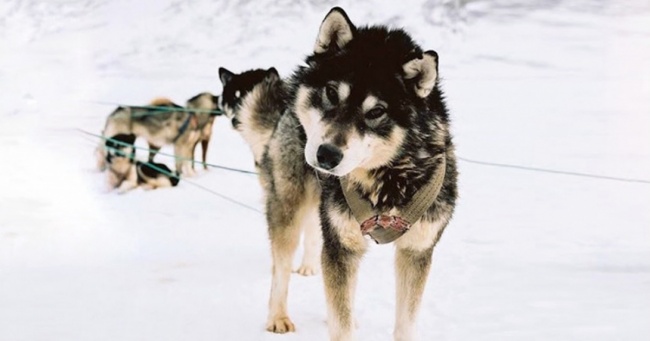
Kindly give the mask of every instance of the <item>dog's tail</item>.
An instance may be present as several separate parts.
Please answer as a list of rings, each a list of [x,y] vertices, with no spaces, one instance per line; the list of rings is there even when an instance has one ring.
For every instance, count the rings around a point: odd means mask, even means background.
[[[179,107],[180,109],[180,106],[171,101],[169,98],[161,97],[157,97],[159,98],[154,98],[149,104],[149,105],[154,106],[175,107]]]

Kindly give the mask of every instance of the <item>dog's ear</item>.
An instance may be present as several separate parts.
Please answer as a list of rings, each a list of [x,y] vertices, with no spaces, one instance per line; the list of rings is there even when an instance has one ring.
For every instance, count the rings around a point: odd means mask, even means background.
[[[436,84],[438,73],[438,55],[434,50],[430,50],[423,53],[421,58],[416,58],[406,62],[403,66],[404,78],[408,80],[415,79],[415,84],[414,89],[417,95],[422,98],[426,98],[431,92]]]
[[[268,81],[275,81],[280,79],[279,73],[275,67],[270,67],[266,72],[265,80],[266,79]]]
[[[314,53],[319,54],[334,50],[340,50],[353,39],[356,29],[343,9],[334,6],[326,16],[321,24],[314,48]]]
[[[223,86],[224,86],[231,80],[234,75],[234,73],[222,67],[220,67],[219,70],[219,76]]]

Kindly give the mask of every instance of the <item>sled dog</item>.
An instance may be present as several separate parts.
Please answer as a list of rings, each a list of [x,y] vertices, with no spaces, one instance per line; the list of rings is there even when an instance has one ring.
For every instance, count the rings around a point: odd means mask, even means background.
[[[176,169],[180,174],[193,175],[192,164],[194,150],[199,140],[209,140],[211,133],[207,133],[212,127],[213,116],[216,111],[206,111],[217,108],[209,94],[199,94],[187,102],[194,108],[201,107],[199,112],[189,111],[165,98],[154,99],[148,106],[121,106],[116,109],[108,116],[102,134],[105,138],[119,134],[134,134],[145,139],[149,145],[149,161],[153,161],[155,155],[160,148],[165,145],[174,145],[174,150]],[[101,144],[96,151],[98,169],[102,170],[106,169],[104,148]],[[204,145],[204,156],[207,149],[207,141]]]
[[[433,249],[452,216],[457,196],[457,180],[456,159],[449,127],[448,113],[438,81],[438,54],[431,50],[425,51],[403,30],[377,26],[356,27],[342,8],[335,7],[327,14],[320,26],[312,54],[306,58],[306,65],[297,69],[290,82],[291,91],[287,117],[297,117],[302,129],[294,127],[293,136],[302,136],[305,161],[318,172],[321,186],[320,215],[324,245],[322,252],[322,268],[328,311],[329,334],[332,340],[354,340],[354,301],[359,263],[371,239],[380,244],[395,243],[396,305],[395,340],[413,340],[414,328],[431,263]]]
[[[250,147],[265,197],[265,209],[271,246],[272,262],[272,281],[266,330],[278,333],[293,332],[295,328],[287,313],[287,300],[289,280],[292,268],[292,261],[303,230],[304,253],[302,263],[296,271],[302,275],[314,275],[320,271],[320,258],[322,243],[318,218],[318,205],[320,197],[320,191],[314,170],[305,162],[304,155],[305,136],[295,115],[284,113],[287,107],[288,89],[275,68],[252,70],[237,74],[220,67],[219,72],[223,87],[221,107],[231,122],[234,129],[238,131]]]
[[[133,145],[137,136],[133,134],[117,134],[107,139],[105,143],[106,155],[106,162],[108,173],[108,185],[110,189],[118,189],[118,192],[123,193],[140,186],[146,189],[152,189],[176,186],[179,181],[177,172],[175,175],[165,164],[150,162],[145,163],[135,160],[135,150]]]
[[[215,120],[217,116],[221,116],[219,103],[220,101],[219,96],[216,96],[208,92],[204,92],[197,95],[188,100],[185,107],[190,110],[195,110],[197,125],[196,129],[199,131],[199,137],[192,149],[192,169],[194,169],[195,162],[194,161],[195,150],[199,142],[201,143],[202,151],[202,160],[203,168],[207,170],[207,150],[211,139],[213,126]]]

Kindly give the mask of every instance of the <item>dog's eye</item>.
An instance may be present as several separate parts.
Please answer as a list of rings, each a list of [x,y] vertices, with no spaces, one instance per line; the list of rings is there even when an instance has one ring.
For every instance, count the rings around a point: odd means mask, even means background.
[[[366,119],[371,120],[376,119],[381,117],[386,113],[386,109],[384,107],[378,106],[366,112],[365,117]]]
[[[326,89],[326,95],[328,99],[331,104],[338,104],[338,100],[339,100],[338,96],[338,92],[336,88],[333,86],[327,86]]]

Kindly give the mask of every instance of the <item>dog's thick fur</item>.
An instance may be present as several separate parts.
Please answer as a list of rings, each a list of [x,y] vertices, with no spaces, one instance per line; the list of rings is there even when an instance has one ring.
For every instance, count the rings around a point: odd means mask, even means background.
[[[367,248],[367,244],[343,194],[340,177],[345,177],[359,195],[372,203],[376,212],[397,215],[415,193],[445,165],[445,175],[441,191],[424,216],[412,225],[411,229],[396,241],[396,317],[394,333],[395,340],[413,340],[414,325],[431,263],[433,249],[452,215],[457,195],[455,154],[449,129],[448,114],[438,82],[438,55],[433,51],[423,51],[405,31],[378,26],[356,28],[342,9],[334,8],[327,15],[321,25],[312,56],[307,57],[308,66],[299,68],[293,76],[291,111],[297,116],[306,135],[305,156],[307,162],[320,172],[322,190],[320,215],[324,242],[322,265],[328,309],[328,321],[331,340],[352,340],[354,327],[353,310],[359,262]]]
[[[428,210],[403,236],[396,240],[396,317],[394,334],[395,340],[413,340],[415,323],[431,262],[433,249],[453,214],[457,193],[457,174],[454,148],[449,130],[449,117],[438,82],[438,55],[433,51],[424,51],[402,30],[377,26],[356,28],[342,9],[334,7],[322,22],[312,56],[307,57],[307,66],[298,68],[288,83],[288,95],[271,100],[274,89],[281,89],[272,71],[258,70],[236,75],[224,69],[219,71],[224,86],[222,107],[252,148],[265,190],[267,218],[273,255],[273,276],[267,329],[274,332],[293,331],[294,327],[287,313],[286,300],[291,260],[297,244],[301,227],[309,231],[320,222],[312,216],[318,205],[323,240],[322,267],[327,299],[329,332],[332,340],[354,340],[353,308],[359,262],[369,245],[344,196],[340,178],[345,177],[359,195],[370,202],[378,213],[398,215],[413,195],[444,167],[444,179],[441,190]],[[267,118],[272,122],[279,120],[275,126],[262,124]]]
[[[120,106],[108,116],[102,134],[105,138],[119,134],[134,134],[145,139],[149,145],[149,162],[153,161],[155,155],[162,146],[173,144],[176,158],[176,171],[185,175],[193,175],[193,159],[194,151],[198,142],[202,141],[203,146],[204,164],[207,147],[211,134],[212,124],[214,120],[213,113],[205,111],[192,112],[173,109],[182,109],[182,107],[165,98],[161,98],[151,101],[149,106],[139,107]],[[188,103],[192,108],[204,110],[213,110],[217,109],[218,98],[208,93],[202,93],[190,99]],[[98,169],[102,170],[106,168],[104,147],[100,145],[96,150]]]
[[[314,275],[320,271],[320,257],[322,245],[319,228],[318,215],[318,203],[321,195],[314,170],[304,161],[305,137],[295,114],[284,114],[288,97],[287,88],[274,68],[267,70],[252,70],[237,75],[221,67],[219,71],[224,88],[222,95],[222,107],[226,115],[231,121],[234,129],[238,131],[251,148],[265,196],[267,221],[272,253],[272,283],[269,304],[269,311],[266,329],[272,332],[283,333],[296,330],[287,313],[287,297],[293,257],[303,230],[305,251],[302,262],[296,272],[303,275]]]
[[[119,193],[124,193],[139,186],[148,189],[152,189],[176,186],[179,181],[177,172],[175,175],[165,164],[151,162],[143,163],[135,159],[135,150],[134,145],[136,137],[134,134],[117,134],[107,139],[105,143],[106,155],[105,159],[108,171],[107,182],[109,189],[117,189]]]

